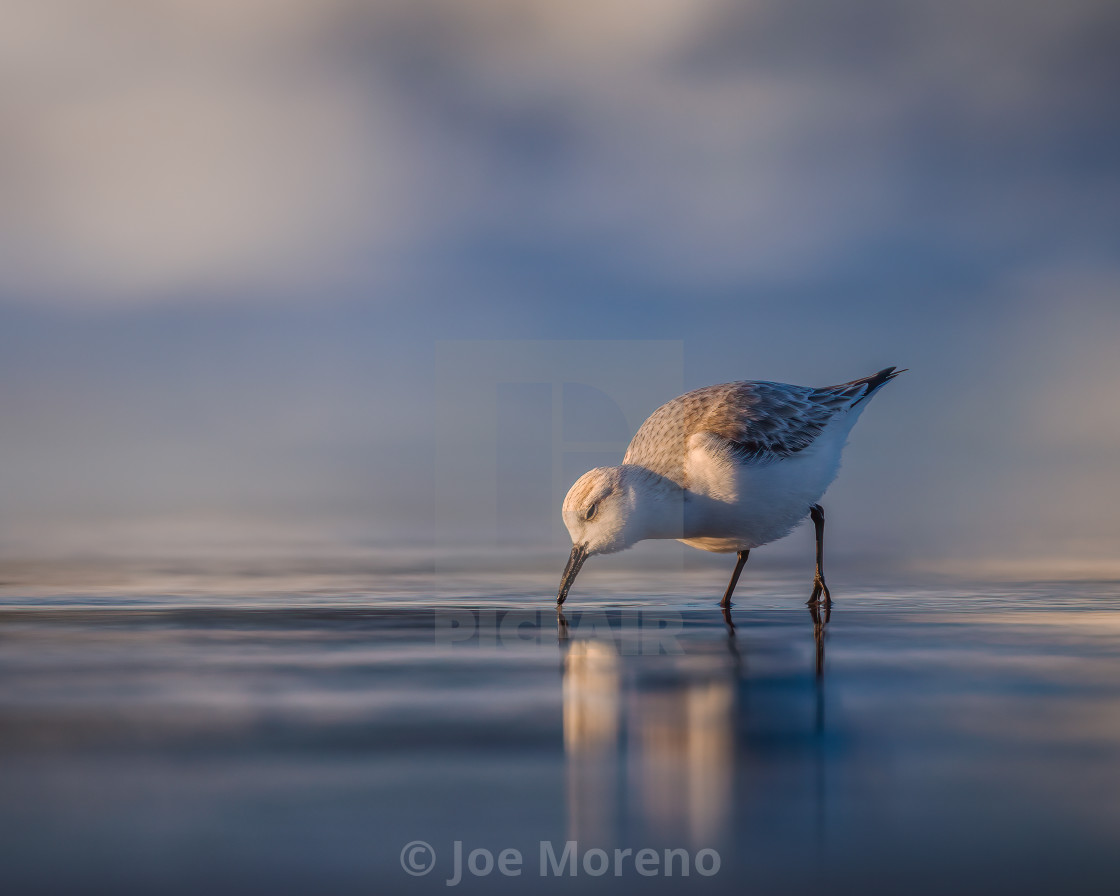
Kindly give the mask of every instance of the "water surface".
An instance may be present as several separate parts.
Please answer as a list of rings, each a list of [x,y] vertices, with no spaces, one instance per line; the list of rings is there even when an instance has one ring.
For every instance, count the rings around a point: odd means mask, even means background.
[[[499,584],[454,597],[300,591],[259,594],[5,594],[0,603],[0,832],[4,846],[0,883],[10,893],[292,893],[453,892],[454,851],[517,849],[524,860],[520,877],[464,875],[459,891],[852,892],[1113,893],[1120,860],[1120,602],[1113,582],[904,588],[841,596],[828,621],[812,619],[795,584],[749,585],[740,596],[731,629],[708,597],[609,593],[579,595],[560,627],[546,598],[516,598]],[[619,875],[540,876],[541,840],[559,855],[570,840],[580,851],[630,849]],[[719,872],[642,876],[631,862],[639,849],[716,852]],[[430,874],[414,878],[401,869],[401,849],[412,840],[431,844],[437,858]]]

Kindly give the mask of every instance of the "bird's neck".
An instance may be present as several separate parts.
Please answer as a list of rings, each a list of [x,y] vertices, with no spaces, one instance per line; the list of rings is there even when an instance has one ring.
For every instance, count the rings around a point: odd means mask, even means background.
[[[686,491],[676,482],[643,469],[635,485],[635,492],[633,517],[635,541],[650,539],[678,539],[686,536]]]
[[[692,492],[673,481],[643,469],[643,476],[637,488],[634,502],[636,522],[630,544],[646,539],[684,539],[708,537],[719,532],[718,524],[713,530],[713,522],[725,519],[728,508],[727,503],[719,498]]]

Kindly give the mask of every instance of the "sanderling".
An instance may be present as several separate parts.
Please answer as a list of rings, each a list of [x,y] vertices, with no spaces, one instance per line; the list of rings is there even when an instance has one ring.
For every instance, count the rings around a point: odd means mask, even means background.
[[[870,396],[902,371],[891,366],[871,376],[835,386],[816,388],[761,381],[747,381],[716,385],[689,392],[658,408],[637,431],[620,466],[595,468],[577,479],[564,500],[562,514],[573,544],[556,599],[560,607],[585,560],[591,555],[616,552],[650,538],[676,539],[699,549],[715,552],[737,552],[737,562],[720,605],[727,608],[750,550],[785,536],[808,515],[816,530],[816,572],[809,606],[832,605],[822,571],[824,513],[818,501],[836,476],[846,438]]]

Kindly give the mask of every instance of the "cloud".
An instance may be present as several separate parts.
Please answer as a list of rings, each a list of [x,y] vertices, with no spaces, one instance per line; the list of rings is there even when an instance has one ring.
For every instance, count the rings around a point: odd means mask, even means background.
[[[995,558],[1096,559],[1115,557],[1116,356],[1120,126],[1112,112],[1120,70],[1120,6],[1107,0],[951,0],[819,2],[804,0],[572,0],[159,0],[12,0],[0,33],[0,351],[5,511],[0,536],[11,539],[39,517],[43,532],[102,516],[300,520],[345,516],[386,537],[431,526],[432,338],[684,339],[688,387],[747,376],[823,384],[896,363],[913,369],[862,419],[833,492],[839,555],[870,549],[932,564]]]
[[[1116,188],[1114,165],[1082,165],[1086,142],[1115,144],[1119,132],[1101,128],[1117,71],[1113,44],[1098,35],[1117,33],[1118,15],[1104,2],[1083,2],[1056,10],[1048,4],[845,4],[843,12],[819,3],[721,3],[658,6],[675,12],[614,32],[612,15],[588,4],[566,5],[502,20],[506,4],[471,5],[473,27],[446,27],[444,4],[418,4],[409,25],[395,24],[404,40],[373,39],[364,47],[370,66],[465,154],[473,153],[481,193],[470,203],[472,227],[502,238],[561,245],[660,283],[765,282],[829,271],[858,253],[895,248],[900,241],[973,256],[1039,246],[1060,250],[1094,235],[1107,214],[1104,190]],[[596,37],[585,36],[597,14],[609,23]]]
[[[0,292],[11,298],[111,304],[209,298],[311,297],[410,276],[433,261],[498,243],[564,248],[573,263],[603,264],[662,283],[770,282],[828,270],[893,238],[975,252],[1094,234],[1109,217],[1104,188],[1115,189],[1115,167],[1102,162],[1118,131],[1103,125],[1117,78],[1115,4],[1085,0],[1064,4],[999,2],[896,4],[872,0],[838,6],[808,2],[655,0],[643,4],[493,0],[384,0],[357,4],[344,0],[172,0],[140,6],[118,0],[24,3],[10,7],[0,50],[4,80]]]
[[[410,183],[407,148],[398,145],[394,114],[375,89],[342,77],[307,51],[320,15],[311,4],[162,4],[150,9],[111,3],[28,4],[14,12],[5,74],[11,89],[2,109],[6,151],[0,177],[7,201],[0,215],[4,248],[0,288],[12,294],[77,302],[137,302],[211,293],[224,296],[279,289],[294,280],[305,289],[365,248],[388,250],[408,228]]]

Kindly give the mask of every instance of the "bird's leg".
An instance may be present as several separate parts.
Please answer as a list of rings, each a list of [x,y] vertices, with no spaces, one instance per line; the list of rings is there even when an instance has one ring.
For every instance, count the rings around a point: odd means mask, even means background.
[[[749,555],[749,549],[738,552],[736,565],[732,574],[729,584],[721,601],[720,606],[726,608],[731,605],[731,598],[737,584],[740,575]]]
[[[808,602],[809,607],[822,603],[826,610],[831,607],[832,602],[829,590],[825,582],[823,574],[823,558],[824,512],[822,507],[818,504],[813,504],[810,509],[810,516],[815,526],[816,544],[816,570],[812,594]]]

